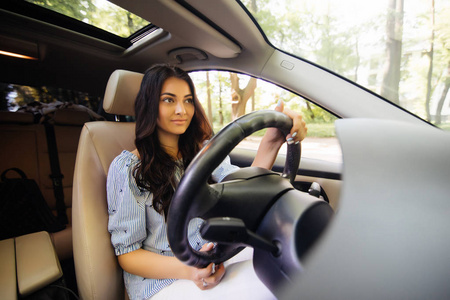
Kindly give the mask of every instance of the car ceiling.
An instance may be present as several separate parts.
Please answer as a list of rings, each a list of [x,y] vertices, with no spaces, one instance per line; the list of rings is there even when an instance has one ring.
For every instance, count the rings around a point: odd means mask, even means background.
[[[36,43],[41,57],[39,61],[22,60],[1,56],[0,61],[2,68],[0,75],[0,81],[35,86],[47,85],[72,89],[102,95],[108,78],[112,71],[120,68],[139,72],[143,72],[147,67],[156,62],[176,62],[174,54],[186,52],[186,56],[178,56],[185,61],[180,65],[189,70],[205,68],[232,69],[256,75],[260,72],[264,63],[273,51],[267,44],[258,29],[236,1],[218,1],[216,6],[204,5],[206,1],[158,1],[136,0],[132,1],[114,0],[112,2],[148,20],[162,29],[127,49],[72,31],[3,10],[0,10],[0,34],[3,38],[16,39],[20,42]],[[191,61],[193,48],[206,55],[206,60]],[[214,19],[222,30],[218,31],[215,25],[208,20]],[[193,9],[194,13],[187,9]]]

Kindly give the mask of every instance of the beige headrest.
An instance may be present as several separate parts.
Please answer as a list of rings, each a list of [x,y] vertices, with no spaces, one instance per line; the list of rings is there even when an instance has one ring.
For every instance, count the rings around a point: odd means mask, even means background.
[[[134,106],[135,100],[139,90],[143,76],[143,74],[135,72],[123,70],[116,70],[111,75],[108,81],[105,93],[103,105],[104,110],[108,113],[118,115],[124,115],[133,116],[135,115]]]

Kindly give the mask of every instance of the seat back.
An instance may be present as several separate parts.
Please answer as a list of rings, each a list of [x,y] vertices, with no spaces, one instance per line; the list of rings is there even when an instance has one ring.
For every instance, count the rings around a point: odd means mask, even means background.
[[[108,221],[106,190],[106,182],[108,170],[112,160],[124,150],[132,151],[135,147],[135,124],[118,122],[101,121],[86,123],[82,130],[78,147],[75,167],[72,203],[73,243],[75,267],[79,294],[82,299],[122,299],[126,297],[121,270],[114,252],[107,227]],[[134,102],[142,80],[142,74],[121,70],[116,70],[109,79],[106,90],[103,107],[107,113],[122,115],[134,115]]]
[[[0,149],[0,172],[10,168],[18,168],[25,172],[27,177],[36,181],[49,207],[56,213],[56,199],[51,178],[51,167],[45,127],[43,122],[36,123],[33,113],[23,112],[14,112],[0,111],[0,135],[2,142]],[[91,119],[88,111],[71,109],[58,109],[53,112],[52,122],[55,134],[55,141],[57,146],[60,170],[64,177],[62,183],[65,205],[69,223],[66,229],[50,234],[58,256],[62,260],[72,257],[72,230],[71,226],[72,188],[75,159],[80,134],[83,124]]]

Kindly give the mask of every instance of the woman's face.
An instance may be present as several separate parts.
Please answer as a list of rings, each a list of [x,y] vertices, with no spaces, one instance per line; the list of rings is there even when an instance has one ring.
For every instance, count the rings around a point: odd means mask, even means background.
[[[157,120],[157,129],[160,137],[164,136],[168,138],[175,136],[177,137],[186,131],[193,117],[195,111],[194,102],[194,98],[187,82],[181,79],[173,77],[169,77],[164,83],[161,90],[159,105],[159,112]]]

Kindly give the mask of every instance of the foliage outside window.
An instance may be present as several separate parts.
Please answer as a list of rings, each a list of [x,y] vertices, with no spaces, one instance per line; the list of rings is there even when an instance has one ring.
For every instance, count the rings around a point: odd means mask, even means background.
[[[59,0],[26,0],[26,1],[54,11],[112,33],[121,37],[126,38],[151,23],[130,12],[125,10],[118,6],[106,0],[77,0],[65,1],[63,2]]]
[[[204,108],[216,132],[235,119],[249,112],[259,110],[273,110],[280,99],[284,102],[285,107],[295,111],[300,112],[307,124],[308,130],[308,135],[303,144],[302,156],[337,162],[342,162],[342,157],[339,145],[335,136],[334,123],[336,117],[299,96],[270,83],[241,74],[219,71],[203,71],[190,73],[195,85],[198,97]],[[261,130],[244,140],[238,147],[248,148],[256,150],[260,140],[266,130]],[[286,149],[282,147],[281,153],[285,153]]]
[[[255,18],[269,40],[276,47],[300,57],[307,59],[341,75],[379,94],[392,102],[441,127],[450,130],[450,97],[448,92],[450,87],[450,0],[390,0],[370,1],[348,0],[335,1],[331,0],[241,0]]]

